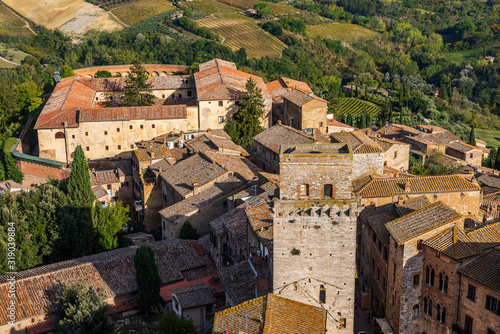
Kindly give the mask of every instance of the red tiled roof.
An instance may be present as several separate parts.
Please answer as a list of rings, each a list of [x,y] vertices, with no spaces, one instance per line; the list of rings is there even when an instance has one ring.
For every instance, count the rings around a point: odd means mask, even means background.
[[[129,120],[133,119],[138,120],[171,119],[186,118],[187,116],[186,105],[163,105],[159,106],[155,105],[156,106],[130,107],[102,108],[97,109],[93,108],[80,109],[80,122],[108,121]]]
[[[113,170],[102,170],[104,171],[100,171],[90,172],[91,184],[93,186],[95,186],[103,184],[107,184],[116,183],[120,182],[119,175]]]
[[[54,325],[52,320],[45,320],[47,321],[42,321],[32,324],[27,325],[26,328],[26,333],[29,334],[39,334],[44,333],[55,330]]]
[[[287,93],[282,95],[282,98],[287,100],[299,106],[301,106],[313,100],[321,102],[328,104],[328,101],[325,100],[315,95],[311,92],[306,92],[296,89],[294,89]]]
[[[291,79],[282,77],[280,79],[272,81],[266,84],[267,89],[268,89],[272,96],[272,98],[276,98],[294,89],[298,89],[305,92],[312,93],[312,91],[308,84],[304,82]]]
[[[230,155],[206,151],[201,152],[206,156],[212,161],[218,164],[226,170],[229,171],[234,171],[238,173],[247,180],[250,181],[257,179],[258,173],[261,169],[244,157],[234,155]]]
[[[220,100],[231,99],[229,100],[239,99],[240,92],[245,91],[245,83],[251,78],[256,82],[257,87],[261,89],[263,98],[266,99],[272,98],[262,78],[243,72],[237,70],[235,64],[218,59],[215,59],[199,65],[199,72],[194,74],[196,85],[198,100],[202,101],[207,100]]]

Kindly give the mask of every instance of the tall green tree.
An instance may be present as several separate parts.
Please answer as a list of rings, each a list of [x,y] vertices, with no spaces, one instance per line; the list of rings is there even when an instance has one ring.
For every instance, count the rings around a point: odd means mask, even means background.
[[[97,236],[97,251],[105,251],[117,248],[118,246],[118,234],[127,224],[130,219],[129,212],[129,208],[120,201],[112,202],[112,203],[105,208],[104,209],[100,203],[96,203],[94,210],[94,226]]]
[[[139,309],[145,312],[149,312],[157,303],[159,300],[160,287],[161,283],[157,265],[155,260],[154,253],[151,247],[142,244],[136,251],[134,258],[134,263],[136,271],[136,279],[138,287],[138,293],[136,297]]]
[[[158,324],[152,324],[148,326],[148,334],[196,334],[196,328],[193,323],[191,319],[187,319],[183,317],[179,317],[171,311],[167,310],[165,314],[158,313]]]
[[[475,131],[474,126],[471,126],[471,128],[469,138],[469,144],[473,146],[476,146],[475,133]]]
[[[491,148],[488,157],[488,166],[486,167],[493,168],[494,168],[494,164],[496,159],[497,153],[497,152],[496,148]]]
[[[94,334],[111,333],[113,329],[108,320],[107,304],[104,300],[104,294],[101,289],[95,290],[91,287],[87,287],[83,281],[79,281],[71,285],[64,287],[57,299],[56,326],[56,330],[58,334]]]
[[[235,143],[244,147],[250,145],[253,141],[253,137],[262,131],[262,128],[260,124],[260,120],[263,115],[264,109],[264,104],[261,90],[257,86],[255,81],[251,77],[247,82],[245,88],[247,89],[240,94],[241,106],[239,110],[235,113],[233,117],[236,124],[237,132],[236,130],[237,136],[232,138]]]
[[[493,165],[493,168],[497,170],[500,170],[500,146],[498,149],[497,147],[495,161]]]
[[[74,157],[71,167],[71,171],[67,185],[68,192],[75,204],[87,207],[91,207],[95,199],[95,196],[92,191],[89,168],[84,152],[80,145],[75,148]]]
[[[130,75],[126,77],[126,82],[124,91],[123,104],[126,106],[150,106],[154,104],[156,97],[152,94],[148,92],[152,88],[152,84],[148,82],[149,76],[144,66],[143,66],[138,62],[136,60],[130,68]]]
[[[179,238],[182,239],[193,240],[198,238],[197,231],[197,229],[193,227],[189,220],[187,221],[185,221],[180,231]]]

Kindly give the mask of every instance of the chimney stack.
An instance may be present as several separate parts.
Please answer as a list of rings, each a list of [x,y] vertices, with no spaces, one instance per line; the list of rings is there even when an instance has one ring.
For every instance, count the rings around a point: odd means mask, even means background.
[[[197,180],[193,180],[192,183],[193,191],[193,195],[196,195],[198,193],[199,189],[199,181]]]
[[[411,190],[410,182],[408,180],[405,184],[405,192],[410,192]]]

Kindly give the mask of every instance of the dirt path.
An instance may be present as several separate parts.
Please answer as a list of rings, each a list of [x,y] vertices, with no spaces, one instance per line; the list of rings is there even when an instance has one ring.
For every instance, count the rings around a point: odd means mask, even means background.
[[[18,66],[22,65],[21,64],[15,63],[10,61],[6,59],[1,56],[0,55],[0,59],[8,63]]]

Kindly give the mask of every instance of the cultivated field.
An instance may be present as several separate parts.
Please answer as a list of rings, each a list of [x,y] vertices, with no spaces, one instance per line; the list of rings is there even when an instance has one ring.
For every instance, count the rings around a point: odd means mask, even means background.
[[[258,3],[263,3],[267,4],[267,8],[271,9],[274,14],[282,15],[280,14],[298,13],[299,11],[297,8],[284,4],[267,2],[255,0],[216,0],[229,5],[235,7],[245,10],[248,9],[253,8],[254,5]]]
[[[208,13],[230,13],[239,12],[242,10],[237,8],[215,0],[194,0],[196,1],[187,2],[186,5],[190,8],[194,9]]]
[[[141,1],[129,3],[114,8],[110,11],[126,24],[131,25],[145,19],[155,15],[175,8],[169,1],[165,0],[141,0]]]
[[[340,110],[343,115],[349,115],[347,114],[355,115],[359,115],[365,113],[375,115],[379,113],[380,109],[376,106],[370,103],[354,98],[340,98]]]
[[[0,55],[3,59],[0,58],[0,68],[12,68],[16,66],[21,64],[21,63],[25,58],[28,54],[23,52],[19,50],[14,49],[8,45],[3,43],[0,43]]]
[[[497,148],[500,147],[500,131],[493,130],[475,129],[476,137],[477,138],[485,141],[486,142],[488,147],[493,147]]]
[[[3,0],[3,2],[27,18],[50,29],[58,29],[72,36],[77,37],[92,29],[111,31],[117,29],[122,29],[123,25],[119,23],[107,12],[100,8],[82,0],[19,0]]]
[[[7,7],[0,2],[0,34],[6,34],[18,36],[26,36],[32,34],[32,33],[27,22],[12,11]]]
[[[333,23],[335,24],[316,25],[307,27],[307,34],[312,37],[317,37],[326,38],[334,40],[344,41],[350,44],[357,42],[357,41],[370,39],[378,35],[378,33],[369,29],[354,24],[340,23]]]
[[[477,49],[461,51],[460,52],[444,53],[442,57],[450,61],[453,61],[460,64],[461,63],[467,58],[476,57],[476,55],[482,59],[483,59],[482,55],[483,49],[481,48],[477,48]],[[500,43],[495,43],[489,45],[485,47],[487,57],[489,55],[491,55],[490,52],[491,51],[500,49]]]
[[[227,14],[216,14],[214,18],[210,18],[196,21],[200,25],[198,26],[211,28],[212,30],[223,38],[222,44],[229,47],[233,50],[237,50],[244,47],[249,58],[259,58],[264,56],[275,57],[279,57],[286,46],[284,43],[259,27],[256,20],[237,14],[225,13]]]

